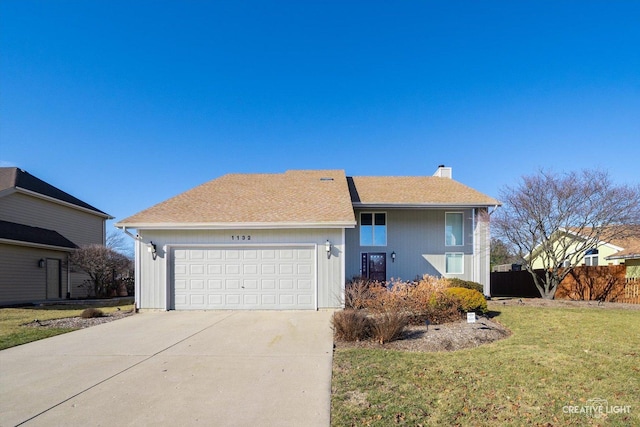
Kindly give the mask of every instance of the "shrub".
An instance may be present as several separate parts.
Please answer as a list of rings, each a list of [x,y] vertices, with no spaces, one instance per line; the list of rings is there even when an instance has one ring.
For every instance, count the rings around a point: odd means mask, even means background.
[[[429,320],[431,324],[439,324],[457,321],[462,317],[460,315],[461,307],[460,301],[456,298],[443,290],[433,294],[425,310],[424,316],[422,317],[421,321]]]
[[[374,314],[371,319],[371,334],[373,338],[381,344],[395,340],[401,337],[404,330],[408,323],[408,319],[405,313],[392,310],[387,310]]]
[[[335,312],[332,318],[332,322],[335,338],[345,341],[358,341],[366,339],[370,336],[370,323],[365,313],[357,310],[349,309],[341,311]]]
[[[447,289],[446,293],[455,298],[459,301],[461,310],[465,312],[469,312],[471,311],[484,313],[488,312],[486,300],[482,293],[472,289],[453,287]]]
[[[94,318],[103,317],[105,316],[103,312],[99,309],[95,308],[86,308],[81,314],[81,318],[87,319],[90,318]]]
[[[381,289],[384,287],[382,283],[374,281],[371,281],[365,278],[356,277],[345,285],[345,308],[358,309],[366,308],[377,289]]]
[[[482,294],[484,291],[483,285],[476,282],[463,280],[458,278],[450,278],[452,279],[447,279],[448,283],[448,287],[453,287],[471,289],[478,291]]]

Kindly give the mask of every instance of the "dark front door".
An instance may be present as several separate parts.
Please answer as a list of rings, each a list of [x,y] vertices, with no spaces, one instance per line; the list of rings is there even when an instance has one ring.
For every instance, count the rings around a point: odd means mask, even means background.
[[[362,274],[363,276],[375,281],[386,282],[386,253],[362,253]]]
[[[59,259],[54,259],[48,258],[46,261],[46,299],[59,299],[61,296],[61,263]]]

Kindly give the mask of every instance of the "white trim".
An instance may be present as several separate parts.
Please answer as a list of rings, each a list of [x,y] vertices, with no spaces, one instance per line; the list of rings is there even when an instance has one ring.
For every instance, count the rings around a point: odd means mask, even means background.
[[[221,229],[225,230],[232,229],[288,229],[292,228],[301,229],[332,228],[355,228],[356,222],[293,222],[271,223],[263,223],[255,222],[249,223],[245,222],[223,223],[218,222],[206,223],[174,223],[164,222],[162,223],[117,223],[113,225],[118,228],[128,228],[142,230],[142,229],[151,230],[216,230]]]
[[[2,238],[0,238],[0,243],[11,245],[20,246],[30,247],[43,249],[47,249],[59,251],[70,252],[74,252],[75,248],[62,247],[53,245],[41,244],[37,243],[20,241]]]
[[[318,275],[319,263],[318,254],[319,250],[318,248],[319,244],[315,244],[314,247],[314,266],[315,264],[314,273],[315,290],[314,297],[315,298],[314,309],[316,311],[318,311],[318,306],[319,306],[318,302],[319,296]]]
[[[346,274],[346,238],[345,229],[342,229],[341,237],[342,241],[342,246],[343,250],[341,258],[341,307],[345,309],[345,296]]]
[[[490,203],[482,203],[476,204],[462,203],[458,204],[452,203],[410,203],[406,204],[400,203],[394,203],[374,202],[370,203],[356,202],[352,202],[353,208],[364,209],[402,209],[427,208],[442,209],[449,208],[453,209],[470,208],[486,208],[500,206],[502,204]]]

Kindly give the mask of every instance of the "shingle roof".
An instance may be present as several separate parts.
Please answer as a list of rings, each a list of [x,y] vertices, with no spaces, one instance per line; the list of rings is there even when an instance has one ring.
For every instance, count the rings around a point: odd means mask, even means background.
[[[349,187],[354,205],[360,204],[369,205],[458,206],[492,206],[501,205],[499,201],[452,179],[432,176],[405,176],[399,177],[370,176],[366,177],[348,177]]]
[[[623,232],[614,238],[607,240],[607,242],[624,249],[606,258],[608,259],[625,258],[640,258],[640,226],[634,225],[628,225],[623,227]]]
[[[90,210],[102,215],[110,217],[108,214],[69,194],[45,182],[23,170],[15,167],[0,167],[0,191],[12,188],[19,188],[30,191],[59,200],[86,209]]]
[[[0,220],[0,239],[4,239],[19,242],[31,243],[72,249],[78,248],[75,244],[57,232],[56,231],[37,227],[33,227],[21,224]]]
[[[288,171],[282,174],[228,174],[187,191],[121,221],[117,224],[130,227],[155,225],[159,226],[180,225],[191,226],[216,224],[221,225],[242,223],[247,224],[278,224],[327,225],[331,224],[344,226],[355,225],[355,220],[344,171],[332,170],[312,171]]]

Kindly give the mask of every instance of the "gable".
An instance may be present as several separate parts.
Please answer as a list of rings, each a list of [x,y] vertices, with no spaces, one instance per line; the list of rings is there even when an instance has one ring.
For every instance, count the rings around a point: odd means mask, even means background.
[[[46,198],[76,207],[110,219],[112,218],[108,214],[75,197],[53,186],[21,169],[14,167],[0,167],[0,195],[12,192],[11,190],[23,192],[29,194]]]

